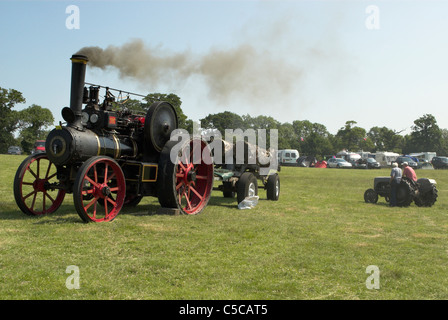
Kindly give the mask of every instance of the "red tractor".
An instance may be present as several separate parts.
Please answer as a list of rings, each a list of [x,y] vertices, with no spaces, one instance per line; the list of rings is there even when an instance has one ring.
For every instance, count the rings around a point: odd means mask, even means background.
[[[45,140],[36,140],[34,144],[33,148],[31,152],[31,154],[45,153]]]

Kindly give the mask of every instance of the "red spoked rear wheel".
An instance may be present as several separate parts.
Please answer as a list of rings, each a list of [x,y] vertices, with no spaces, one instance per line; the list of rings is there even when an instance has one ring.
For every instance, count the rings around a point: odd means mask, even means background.
[[[58,209],[62,203],[65,196],[65,190],[54,188],[58,183],[56,166],[52,163],[44,153],[28,156],[18,168],[14,181],[14,194],[16,202],[19,207],[25,214],[33,216],[38,216],[52,213]]]
[[[126,193],[126,186],[123,171],[116,161],[108,157],[103,157],[99,156],[88,159],[80,168],[75,181],[73,193],[74,205],[79,215],[84,222],[100,222],[113,220],[118,214],[123,206]]]
[[[188,141],[182,145],[174,141],[168,141],[162,151],[159,162],[159,175],[157,179],[158,187],[158,199],[162,207],[180,209],[182,213],[191,215],[200,213],[207,205],[210,198],[211,192],[213,185],[213,164],[208,144],[204,141],[199,139]]]

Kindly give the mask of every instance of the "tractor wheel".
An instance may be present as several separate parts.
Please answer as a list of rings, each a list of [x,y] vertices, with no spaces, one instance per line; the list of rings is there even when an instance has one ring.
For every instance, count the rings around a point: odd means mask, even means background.
[[[438,195],[438,191],[435,186],[434,188],[430,190],[423,194],[422,194],[415,198],[415,204],[420,207],[431,207],[436,202]]]
[[[280,189],[280,181],[279,177],[277,173],[271,175],[269,175],[266,183],[267,195],[267,199],[270,200],[276,201],[279,199]]]
[[[238,181],[237,188],[237,202],[239,203],[243,201],[246,197],[253,196],[257,196],[258,194],[258,186],[256,177],[250,172],[244,172],[241,176]]]
[[[160,155],[157,181],[158,199],[161,206],[165,208],[175,208],[180,210],[184,214],[192,215],[200,213],[207,205],[210,198],[213,185],[214,176],[213,162],[211,156],[210,149],[207,143],[200,139],[190,140],[186,142],[168,141],[165,145]]]
[[[224,182],[223,183],[223,196],[226,198],[234,198],[235,196],[235,192],[234,190],[231,182],[226,182],[228,181]]]
[[[378,195],[376,191],[373,189],[367,189],[364,194],[364,199],[366,203],[377,203],[378,199]]]
[[[415,190],[411,183],[411,182],[406,179],[401,179],[401,181],[397,188],[397,196],[396,194],[397,201],[397,205],[403,207],[408,207],[412,202],[414,200]]]
[[[108,157],[97,156],[89,159],[80,167],[75,180],[73,193],[74,205],[79,215],[84,222],[97,222],[112,221],[119,213],[125,201],[126,189],[126,185],[124,175],[121,168],[116,161]]]
[[[57,210],[62,203],[65,196],[65,190],[59,189],[51,189],[51,184],[58,182],[56,175],[57,175],[55,166],[43,152],[39,154],[33,155],[26,158],[19,167],[15,176],[14,183],[14,196],[17,204],[21,211],[28,215],[37,216],[51,213]]]

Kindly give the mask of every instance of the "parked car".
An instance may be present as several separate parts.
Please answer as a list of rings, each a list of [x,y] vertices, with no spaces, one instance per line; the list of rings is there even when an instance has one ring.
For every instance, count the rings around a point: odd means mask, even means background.
[[[381,167],[380,163],[373,158],[368,158],[366,159],[367,163],[368,169],[380,169]]]
[[[8,154],[10,154],[21,155],[22,153],[21,149],[19,148],[21,147],[15,146],[10,146],[8,149]]]
[[[353,159],[350,161],[349,161],[352,165],[353,168],[360,169],[366,169],[367,163],[366,164],[366,159],[360,159],[362,158],[358,159],[357,160]]]
[[[317,159],[313,156],[300,156],[297,160],[297,165],[300,167],[314,167],[315,163],[316,165]]]
[[[432,158],[431,163],[433,165],[434,169],[441,169],[448,168],[448,157],[440,156],[436,156]]]
[[[418,167],[418,163],[413,160],[409,157],[404,156],[400,156],[398,157],[397,157],[396,161],[399,167],[402,167],[402,163],[407,162],[410,167],[414,169],[417,169]]]
[[[31,154],[45,153],[45,140],[37,140],[34,145],[33,150],[32,148]]]
[[[352,168],[352,164],[341,158],[329,158],[327,162],[327,168]]]
[[[352,165],[354,168],[363,169],[380,169],[381,167],[380,163],[378,162],[373,158],[366,158],[362,159],[359,159],[355,161],[351,161]]]

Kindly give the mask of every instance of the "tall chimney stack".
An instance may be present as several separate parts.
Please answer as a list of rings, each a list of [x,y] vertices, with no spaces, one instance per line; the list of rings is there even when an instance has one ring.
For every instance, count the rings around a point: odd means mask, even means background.
[[[84,90],[85,80],[86,67],[88,60],[87,56],[81,55],[76,55],[76,54],[71,57],[72,65],[71,91],[70,104],[70,108],[73,112],[75,118],[73,122],[68,124],[71,126],[79,129],[83,128],[81,121],[82,107]]]

